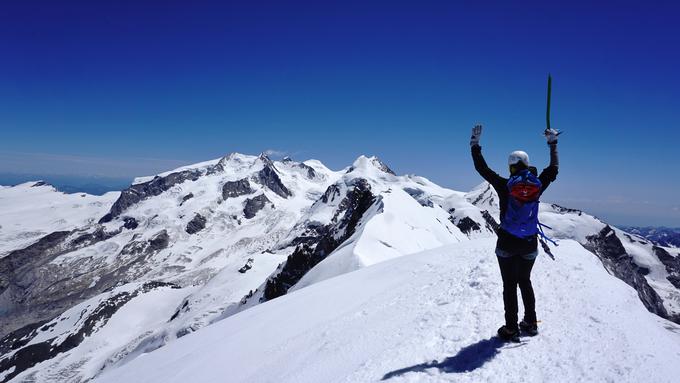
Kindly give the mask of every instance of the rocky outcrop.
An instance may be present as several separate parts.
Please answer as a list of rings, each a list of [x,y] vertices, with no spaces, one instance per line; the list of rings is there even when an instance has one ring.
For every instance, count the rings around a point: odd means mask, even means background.
[[[194,234],[204,229],[206,225],[207,219],[200,214],[196,213],[192,220],[187,224],[185,231],[190,234]]]
[[[473,220],[469,217],[466,216],[456,222],[452,222],[465,234],[468,235],[474,231],[481,231],[481,228],[478,223]]]
[[[372,160],[374,161],[373,162],[377,164],[378,168],[382,171],[391,175],[396,175],[396,173],[388,166],[383,162],[377,158],[376,158]]]
[[[480,212],[485,221],[487,229],[495,233],[497,233],[500,228],[500,225],[495,219],[487,210],[484,210]]]
[[[196,169],[192,169],[173,173],[163,177],[157,176],[150,181],[133,185],[122,191],[120,196],[111,208],[110,212],[100,219],[100,223],[109,222],[122,214],[129,207],[141,201],[150,197],[157,196],[175,186],[188,180],[195,181],[201,176],[201,171]]]
[[[566,213],[571,214],[575,214],[579,216],[580,216],[584,213],[581,210],[568,208],[555,204],[551,204],[551,207],[558,213],[564,214]]]
[[[320,200],[324,203],[334,202],[335,198],[340,196],[340,191],[339,187],[335,184],[331,184],[326,190],[322,196]]]
[[[7,355],[0,360],[0,371],[8,372],[0,383],[7,382],[20,373],[32,367],[37,364],[50,359],[59,354],[77,347],[85,338],[104,326],[111,317],[124,305],[136,296],[161,287],[180,288],[174,284],[162,282],[147,282],[140,287],[130,292],[125,291],[113,295],[103,300],[92,310],[84,310],[76,323],[78,327],[74,328],[68,335],[58,334],[46,340],[27,345],[35,337],[46,333],[64,318],[57,317],[50,322],[44,321],[32,324],[16,330],[0,339],[0,355]]]
[[[138,223],[138,222],[135,218],[131,217],[124,217],[123,219],[124,223],[123,227],[126,229],[131,230],[133,230],[137,228],[139,224]]]
[[[222,188],[222,195],[223,199],[239,197],[240,196],[254,193],[254,191],[251,187],[249,181],[246,179],[242,179],[237,181],[229,181],[224,184]]]
[[[282,159],[282,163],[292,166],[297,167],[301,169],[306,172],[306,174],[307,178],[312,179],[316,178],[317,174],[315,170],[310,166],[302,162],[297,163],[293,161],[293,159],[288,156],[287,156]]]
[[[671,256],[666,250],[658,246],[654,246],[653,249],[654,253],[659,260],[663,263],[669,275],[667,279],[676,288],[680,289],[680,258]]]
[[[255,217],[258,211],[262,210],[267,204],[272,202],[263,194],[261,194],[253,198],[246,200],[245,205],[243,211],[245,218],[249,219]]]
[[[265,165],[263,169],[258,172],[254,177],[255,181],[271,190],[275,193],[283,198],[287,198],[293,194],[285,187],[278,175],[274,165],[270,162]]]
[[[190,192],[190,193],[186,194],[188,195],[183,196],[181,203],[180,201],[180,206],[182,206],[185,202],[194,197],[194,194]]]
[[[498,206],[498,203],[496,202],[497,196],[491,185],[487,183],[483,191],[477,195],[474,199],[469,201],[472,204],[476,206]]]
[[[245,273],[252,268],[252,267],[254,260],[253,258],[248,258],[247,262],[238,270],[241,273]]]
[[[587,243],[583,246],[596,255],[602,262],[606,270],[632,287],[638,292],[638,296],[649,311],[662,317],[667,319],[671,319],[663,304],[662,300],[656,292],[648,283],[644,275],[649,271],[635,264],[633,259],[626,251],[616,233],[608,224],[597,234],[586,237]]]
[[[0,336],[27,324],[42,321],[55,315],[79,300],[76,293],[81,293],[83,280],[71,277],[75,270],[62,270],[62,266],[51,263],[54,259],[63,254],[89,246],[110,238],[117,233],[109,233],[100,227],[90,232],[70,231],[54,232],[42,238],[37,242],[25,248],[11,252],[8,256],[0,259],[0,313],[4,319],[0,323]]]
[[[169,236],[166,230],[161,230],[161,231],[152,236],[149,240],[140,241],[134,240],[129,242],[121,251],[121,255],[151,255],[168,247],[169,243]]]
[[[421,206],[433,208],[434,206],[433,202],[428,198],[425,192],[419,189],[411,188],[406,188],[402,189],[418,202]]]
[[[324,259],[355,232],[356,227],[363,215],[376,200],[371,191],[370,186],[366,180],[360,179],[354,183],[353,187],[346,195],[341,202],[338,210],[334,216],[332,224],[314,228],[314,232],[318,233],[318,237],[313,240],[306,238],[303,245],[299,245],[280,268],[276,275],[268,279],[266,283],[262,300],[269,300],[283,295],[304,276],[307,272]]]
[[[100,227],[90,231],[56,232],[46,236],[27,248],[15,251],[0,260],[0,303],[2,318],[0,322],[0,337],[21,327],[51,318],[70,307],[94,296],[118,284],[133,281],[142,274],[146,266],[142,260],[169,246],[169,235],[163,230],[147,241],[132,241],[120,251],[115,269],[105,268],[103,259],[87,257],[75,259],[71,262],[51,262],[61,255],[94,245],[117,235],[120,231],[110,233]]]

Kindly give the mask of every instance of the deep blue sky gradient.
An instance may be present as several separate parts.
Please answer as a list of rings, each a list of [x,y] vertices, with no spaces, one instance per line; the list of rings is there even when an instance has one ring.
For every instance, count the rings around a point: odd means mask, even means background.
[[[310,2],[272,1],[215,2],[129,1],[25,1],[3,3],[0,13],[0,172],[121,176],[143,175],[217,157],[233,151],[255,154],[268,149],[287,153],[298,159],[316,158],[335,169],[349,165],[359,154],[378,155],[399,173],[416,173],[448,187],[466,191],[481,181],[471,165],[468,143],[470,127],[477,121],[485,125],[482,143],[489,163],[504,174],[506,153],[519,148],[528,151],[537,167],[547,163],[548,151],[540,134],[544,126],[546,73],[553,73],[553,126],[566,131],[560,143],[561,175],[544,199],[591,211],[615,223],[680,225],[680,210],[677,148],[680,137],[680,47],[679,7],[671,2],[619,2],[612,4],[537,2],[399,2]]]

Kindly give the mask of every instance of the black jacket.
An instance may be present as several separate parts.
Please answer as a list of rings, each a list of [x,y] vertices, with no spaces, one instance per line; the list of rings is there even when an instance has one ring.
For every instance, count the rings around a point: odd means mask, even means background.
[[[507,210],[509,194],[507,187],[508,179],[501,176],[489,168],[483,156],[479,145],[475,145],[470,148],[476,171],[496,190],[499,198],[500,212],[501,223],[503,221]],[[498,232],[497,248],[514,255],[521,255],[530,253],[536,251],[538,244],[536,235],[525,238],[519,238],[509,233],[501,228]],[[555,181],[558,173],[558,163],[557,144],[550,144],[550,165],[541,172],[539,179],[542,184],[542,188],[541,193],[543,193],[552,182]]]

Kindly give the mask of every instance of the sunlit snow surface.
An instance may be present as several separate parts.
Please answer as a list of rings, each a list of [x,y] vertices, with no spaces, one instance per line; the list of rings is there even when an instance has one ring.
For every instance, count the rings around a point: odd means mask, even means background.
[[[553,261],[542,255],[537,261],[533,274],[541,333],[535,338],[524,337],[521,344],[504,345],[491,339],[502,320],[502,309],[500,276],[493,252],[494,241],[486,239],[450,245],[388,261],[321,282],[233,316],[109,372],[94,381],[101,383],[130,382],[166,383],[179,382],[370,382],[384,379],[396,382],[478,382],[482,381],[539,382],[615,381],[620,382],[673,382],[680,372],[680,328],[647,312],[640,303],[635,291],[622,282],[609,276],[595,257],[572,240],[562,241]]]
[[[0,186],[0,257],[7,255],[10,251],[28,246],[42,237],[55,231],[70,230],[95,222],[110,209],[112,204],[119,196],[120,192],[109,192],[102,196],[96,196],[83,193],[66,194],[58,191],[50,185],[34,186],[37,182],[29,182],[11,187],[7,186]]]

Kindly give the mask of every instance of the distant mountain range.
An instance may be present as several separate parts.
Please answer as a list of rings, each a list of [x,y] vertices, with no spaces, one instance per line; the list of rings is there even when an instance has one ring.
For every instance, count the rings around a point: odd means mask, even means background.
[[[91,176],[64,175],[44,174],[11,173],[0,173],[0,185],[11,186],[20,184],[31,181],[42,180],[64,193],[84,193],[101,196],[110,191],[120,191],[128,187],[133,178],[119,178],[113,177]]]
[[[680,228],[656,227],[646,226],[648,227],[626,226],[620,228],[625,231],[641,236],[651,241],[656,242],[662,246],[671,247],[680,247]]]

